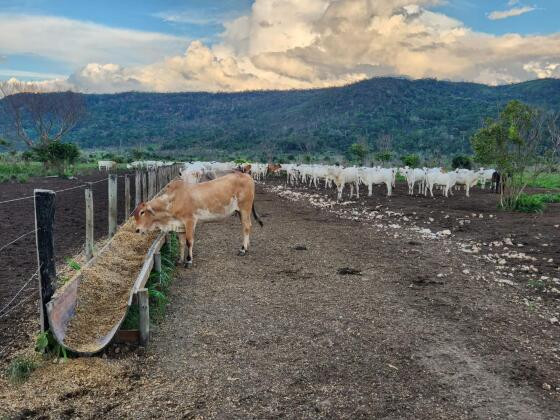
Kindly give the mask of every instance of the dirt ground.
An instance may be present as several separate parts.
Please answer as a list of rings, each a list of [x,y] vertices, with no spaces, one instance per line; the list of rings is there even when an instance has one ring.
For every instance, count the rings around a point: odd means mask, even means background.
[[[550,227],[532,231],[527,225],[530,219],[538,226],[555,221],[548,213],[537,217],[520,215],[507,229],[499,224],[507,217],[485,202],[495,200],[479,192],[468,207],[459,196],[445,202],[404,197],[378,198],[335,206],[313,190],[294,195],[270,183],[266,192],[261,186],[255,202],[266,226],[255,227],[250,252],[244,258],[236,255],[241,242],[241,228],[237,219],[198,226],[193,270],[180,269],[173,285],[166,320],[154,329],[147,350],[113,346],[102,358],[70,360],[62,366],[48,362],[23,385],[13,386],[0,379],[0,406],[8,416],[23,418],[272,418],[376,418],[469,419],[473,418],[556,419],[560,410],[560,327],[548,318],[559,310],[557,297],[548,286],[537,293],[524,286],[526,272],[501,269],[487,246],[473,253],[475,243],[502,240],[505,233],[515,243],[523,240],[523,251],[548,252],[530,241],[540,233],[542,242],[558,247],[558,236],[545,236]],[[409,216],[397,214],[402,203],[410,203]],[[491,213],[498,222],[482,227]],[[458,223],[476,211],[470,223]]]
[[[81,251],[85,241],[85,208],[84,187],[56,194],[56,203],[54,233],[55,251],[59,266],[65,265],[65,259]],[[6,362],[15,351],[25,347],[38,330],[38,307],[34,296],[38,296],[38,281],[34,279],[13,304],[17,304],[23,298],[23,303],[6,317],[0,317],[0,362]],[[0,308],[4,307],[37,269],[37,261],[34,232],[0,252]],[[0,248],[22,235],[35,229],[34,208],[34,199],[27,199],[0,205],[0,225],[2,232],[0,236]],[[34,188],[61,190],[81,185],[85,182],[93,182],[105,178],[106,174],[96,172],[70,181],[54,177],[32,178],[26,183],[0,183],[0,201],[33,195]],[[107,182],[100,182],[93,185],[94,217],[94,231],[96,239],[106,236],[108,229],[108,189]],[[124,198],[118,202],[118,222],[124,221]],[[118,177],[118,198],[124,197],[124,178]],[[130,186],[134,192],[134,183]]]

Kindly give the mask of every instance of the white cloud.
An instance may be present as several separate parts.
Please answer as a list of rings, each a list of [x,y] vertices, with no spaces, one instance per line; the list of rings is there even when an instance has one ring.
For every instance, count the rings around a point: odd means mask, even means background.
[[[500,11],[494,11],[488,14],[488,18],[491,20],[499,20],[508,18],[522,15],[537,9],[535,7],[527,6],[520,7],[512,8],[508,10]]]
[[[23,54],[31,54],[66,63],[76,67],[85,65],[89,62],[112,62],[118,59],[121,65],[130,65],[147,64],[161,59],[162,56],[176,54],[183,49],[188,40],[165,34],[114,28],[89,22],[50,16],[0,14],[0,51],[2,55]]]
[[[67,81],[76,89],[91,92],[109,92],[129,90],[158,91],[234,91],[258,89],[282,89],[338,86],[375,76],[396,75],[418,78],[426,77],[493,84],[511,83],[539,77],[560,77],[560,33],[540,36],[526,36],[514,33],[499,36],[471,30],[458,20],[432,10],[431,6],[438,4],[438,0],[262,0],[256,0],[249,14],[226,22],[219,44],[209,46],[197,40],[183,46],[181,54],[161,53],[149,62],[132,65],[120,60],[91,60],[90,64],[81,66]]]

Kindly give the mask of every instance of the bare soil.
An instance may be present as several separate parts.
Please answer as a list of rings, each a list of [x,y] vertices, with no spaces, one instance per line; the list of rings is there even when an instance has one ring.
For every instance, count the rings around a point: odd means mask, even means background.
[[[558,309],[558,299],[546,292],[548,301],[535,308],[524,303],[528,289],[518,286],[517,271],[514,275],[514,286],[500,282],[495,263],[481,256],[490,254],[461,252],[464,242],[492,240],[491,236],[463,238],[460,230],[434,238],[404,226],[404,219],[430,222],[431,229],[452,228],[474,208],[458,209],[459,196],[440,204],[438,198],[420,206],[418,198],[378,198],[385,205],[409,202],[411,217],[398,215],[402,228],[396,229],[395,216],[375,209],[375,201],[341,206],[311,206],[305,199],[290,201],[260,188],[255,203],[265,222],[264,228],[255,227],[249,254],[243,258],[235,255],[241,241],[241,227],[237,218],[197,227],[193,270],[180,269],[172,287],[167,317],[153,332],[148,349],[112,348],[104,357],[91,359],[86,370],[82,359],[68,361],[63,370],[51,363],[34,374],[27,384],[15,387],[0,380],[0,406],[9,416],[36,418],[128,418],[381,418],[470,419],[474,418],[555,419],[560,411],[560,327],[548,319],[548,311]],[[498,223],[506,217],[488,205],[486,212],[497,217],[497,238],[504,235]],[[372,222],[364,217],[375,210],[383,217]],[[547,230],[527,231],[526,241]],[[511,223],[509,237],[524,227]],[[469,229],[485,219],[471,217]],[[37,395],[36,388],[50,391]],[[481,227],[479,235],[490,235]],[[547,243],[557,243],[552,235]]]

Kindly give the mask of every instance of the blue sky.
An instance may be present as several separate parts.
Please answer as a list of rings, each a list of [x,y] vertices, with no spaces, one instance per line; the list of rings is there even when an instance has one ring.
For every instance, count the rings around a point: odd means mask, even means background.
[[[263,82],[244,86],[298,87],[334,85],[386,73],[413,77],[430,76],[450,79],[502,83],[558,74],[560,63],[555,50],[549,54],[544,50],[523,62],[521,57],[510,60],[503,54],[496,58],[496,67],[480,62],[477,68],[434,70],[426,64],[431,58],[420,58],[408,51],[404,56],[427,67],[417,71],[401,63],[379,62],[373,57],[351,57],[356,61],[354,70],[348,62],[327,70],[323,68],[331,63],[319,63],[311,41],[320,22],[337,25],[336,21],[323,16],[323,12],[338,5],[353,20],[352,2],[365,0],[279,0],[283,5],[271,9],[272,0],[113,0],[0,0],[0,80],[15,78],[26,81],[33,80],[65,79],[91,64],[88,75],[81,74],[70,78],[74,82],[93,75],[99,79],[89,88],[102,89],[101,78],[112,77],[109,90],[115,88],[116,79],[138,83],[148,89],[173,89],[171,80],[163,87],[155,88],[156,82],[146,84],[145,80],[155,66],[173,65],[176,73],[191,80],[177,84],[177,89],[209,87],[210,90],[236,89],[230,77]],[[501,37],[512,33],[521,35],[529,40],[522,45],[530,45],[530,38],[540,34],[552,43],[560,32],[560,0],[447,0],[434,7],[433,0],[409,0],[428,11],[437,13],[437,19],[427,13],[418,22],[442,33],[448,30],[435,21],[444,17],[455,19],[469,32],[468,44],[476,34]],[[200,68],[192,60],[209,54],[218,62],[214,82],[194,73],[192,67]],[[509,11],[523,9],[518,15],[491,20],[492,13]],[[283,27],[276,32],[263,32],[269,21]],[[386,18],[402,14],[402,7],[395,7]],[[224,36],[227,26],[235,21],[237,25]],[[388,0],[369,0],[373,4],[392,3]],[[362,41],[372,34],[364,27]],[[457,46],[450,46],[449,54],[457,54]],[[184,57],[188,47],[191,54],[191,61]],[[262,47],[268,40],[271,46],[269,51]],[[492,51],[502,50],[501,44],[492,47]],[[286,60],[279,59],[279,54],[286,54]],[[371,44],[380,42],[372,37]],[[254,1],[259,6],[252,9]],[[233,63],[223,59],[230,57]]]

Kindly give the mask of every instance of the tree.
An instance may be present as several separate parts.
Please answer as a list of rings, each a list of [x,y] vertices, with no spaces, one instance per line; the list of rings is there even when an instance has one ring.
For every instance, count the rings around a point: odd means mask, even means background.
[[[362,143],[354,143],[350,146],[349,151],[351,156],[352,156],[363,165],[366,158],[368,154],[368,149],[366,145]]]
[[[557,169],[560,159],[560,112],[554,112],[549,114],[546,119],[546,127],[548,134],[550,149],[547,157],[550,173],[553,170]]]
[[[402,156],[401,159],[402,163],[406,166],[410,167],[411,168],[415,168],[419,166],[420,164],[420,158],[418,155],[414,154],[408,154],[410,155]]]
[[[462,155],[456,155],[452,160],[452,168],[455,169],[459,168],[464,169],[471,169],[472,167],[472,161],[470,157]]]
[[[17,139],[21,141],[30,148],[46,146],[52,142],[61,141],[66,134],[75,127],[78,122],[85,114],[85,103],[82,95],[71,91],[61,92],[47,92],[44,88],[37,84],[20,82],[12,80],[0,83],[0,104],[8,116],[11,127]]]
[[[544,133],[545,114],[541,111],[533,108],[519,101],[509,101],[496,120],[487,119],[482,128],[472,136],[471,142],[475,155],[475,159],[480,163],[486,165],[495,165],[501,176],[500,206],[510,208],[514,208],[520,196],[531,179],[538,176],[543,168],[545,148],[543,132]]]
[[[42,144],[33,148],[34,154],[39,161],[54,167],[59,175],[64,175],[69,165],[76,162],[80,155],[79,147],[72,143],[63,143],[59,141],[53,141],[47,144]]]

